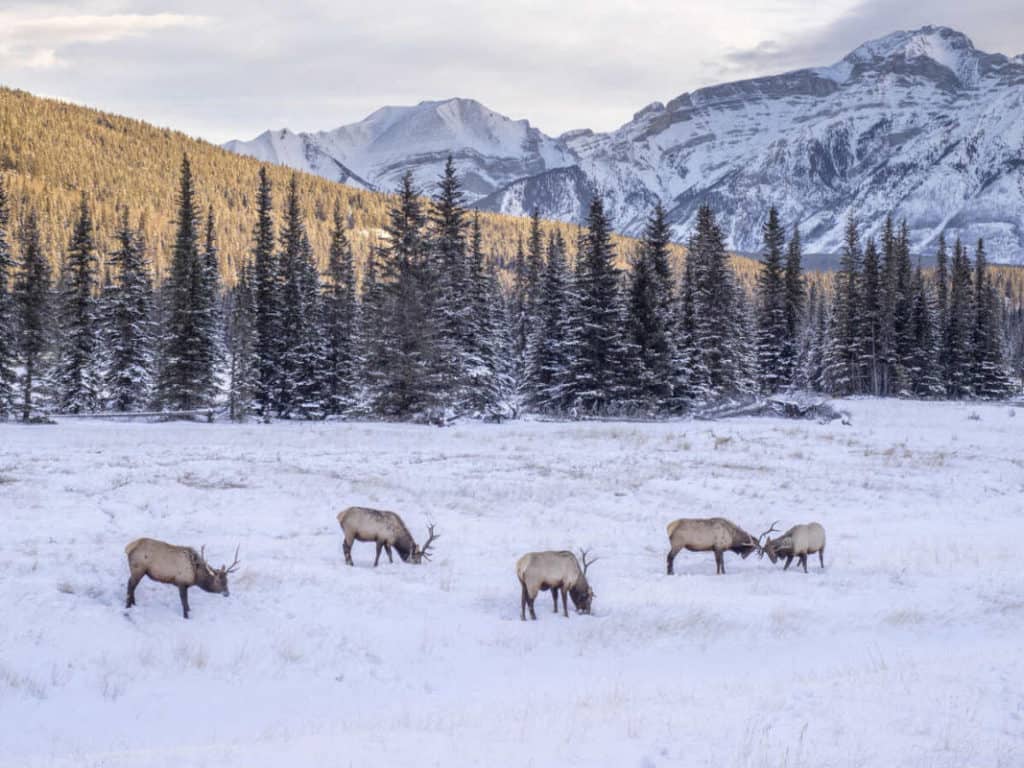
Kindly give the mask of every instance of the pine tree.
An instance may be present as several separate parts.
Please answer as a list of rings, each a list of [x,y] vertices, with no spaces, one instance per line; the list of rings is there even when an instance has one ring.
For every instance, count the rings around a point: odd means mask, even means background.
[[[49,263],[41,247],[37,216],[34,210],[29,210],[20,234],[21,254],[21,268],[15,287],[15,295],[19,324],[18,350],[23,372],[21,379],[21,405],[22,419],[27,422],[32,418],[33,409],[37,404],[36,394],[40,382],[45,380],[47,375],[48,350],[50,345],[51,313],[50,299],[51,279]]]
[[[948,329],[949,295],[949,271],[947,245],[943,232],[939,237],[936,258],[936,273],[935,271],[937,325],[936,330],[939,349],[938,362],[940,370],[940,377],[945,387],[946,373],[948,366],[945,346],[943,342],[947,335]]]
[[[587,413],[603,413],[613,406],[621,393],[618,373],[622,352],[619,280],[610,228],[601,199],[596,196],[590,205],[585,246],[577,268],[578,316],[574,330],[576,353],[572,387],[578,409]]]
[[[357,404],[357,379],[359,375],[358,322],[358,308],[356,296],[356,280],[353,257],[340,207],[335,207],[323,301],[324,309],[324,328],[326,347],[325,376],[325,409],[328,414],[344,414],[350,412]]]
[[[895,241],[896,270],[895,274],[893,310],[894,366],[893,377],[894,392],[898,394],[909,394],[911,383],[909,374],[907,370],[912,353],[913,339],[912,310],[913,298],[909,232],[907,223],[904,219]]]
[[[172,252],[171,270],[165,287],[167,300],[167,318],[163,336],[162,363],[157,388],[158,400],[163,409],[187,411],[209,405],[212,393],[210,385],[208,324],[205,302],[205,264],[199,252],[198,213],[196,208],[194,184],[189,160],[186,156],[182,161],[175,240]]]
[[[864,250],[861,283],[862,310],[860,320],[860,345],[861,367],[866,383],[867,391],[876,396],[881,395],[885,374],[882,369],[886,366],[883,349],[882,317],[883,311],[883,287],[881,281],[879,257],[874,238],[869,238]]]
[[[236,421],[244,421],[249,414],[257,411],[258,376],[256,350],[256,313],[255,276],[251,260],[245,260],[239,268],[235,284],[229,295],[226,329],[229,385],[228,396],[229,417]]]
[[[535,320],[528,347],[527,364],[527,405],[540,412],[557,413],[567,408],[571,387],[574,361],[571,352],[574,313],[572,307],[573,297],[572,280],[566,260],[566,245],[560,233],[554,232],[549,235],[546,263],[542,272],[537,296]]]
[[[273,218],[272,187],[265,167],[260,167],[257,199],[257,219],[253,236],[253,249],[254,289],[256,309],[255,335],[255,349],[257,384],[256,400],[263,418],[268,419],[273,411],[279,407],[277,390],[281,373],[280,293],[278,260],[276,251]]]
[[[806,289],[802,265],[802,248],[799,227],[795,225],[787,249],[784,278],[785,284],[785,300],[784,304],[786,331],[780,363],[783,383],[793,384],[797,375],[798,360],[806,296]]]
[[[426,218],[418,193],[413,184],[411,173],[405,173],[397,197],[389,213],[389,222],[386,228],[387,242],[380,254],[382,301],[379,329],[370,359],[372,386],[372,407],[377,414],[386,417],[436,419],[441,401],[436,373],[437,333],[430,301],[432,288],[428,260],[429,243],[425,233]]]
[[[825,352],[823,378],[824,386],[832,393],[843,395],[863,392],[862,371],[861,367],[862,349],[861,325],[863,316],[862,293],[860,289],[862,258],[856,221],[851,214],[847,224],[839,271],[836,276],[836,284],[829,336],[829,346]]]
[[[423,277],[424,300],[433,316],[432,325],[437,332],[431,362],[433,369],[431,377],[436,383],[444,407],[458,411],[466,404],[465,381],[468,374],[467,347],[469,341],[466,272],[466,241],[468,224],[463,206],[463,194],[453,161],[449,155],[438,186],[438,190],[431,201],[429,213],[430,234],[429,258]]]
[[[500,324],[503,320],[501,300],[493,274],[485,263],[478,212],[474,212],[470,228],[470,240],[466,258],[466,300],[467,312],[463,326],[465,334],[463,348],[465,367],[465,407],[470,414],[490,418],[499,418],[503,413],[503,401],[507,394],[503,374]]]
[[[757,358],[760,387],[765,392],[775,392],[785,383],[787,376],[784,359],[788,333],[786,305],[786,284],[783,263],[784,233],[775,206],[769,209],[768,217],[763,227],[763,249],[761,267],[758,277],[757,334]]]
[[[219,271],[219,251],[216,240],[216,224],[212,205],[207,214],[203,248],[194,272],[194,291],[198,299],[197,307],[200,347],[197,358],[200,393],[203,399],[212,401],[218,388],[217,368],[223,357],[221,294]]]
[[[65,413],[93,412],[99,408],[100,386],[100,373],[98,369],[99,348],[96,325],[95,300],[97,261],[93,236],[93,226],[90,208],[83,193],[78,219],[73,231],[64,265],[60,303],[60,353],[55,375],[55,382],[58,410]]]
[[[970,263],[965,249],[958,238],[954,248],[949,300],[948,321],[944,343],[946,366],[946,383],[949,396],[955,398],[969,397],[972,393],[973,334],[975,309],[972,291]]]
[[[0,175],[0,419],[5,419],[14,411],[14,393],[17,381],[14,365],[16,353],[15,316],[12,295],[14,263],[9,236],[10,214],[4,180]]]
[[[979,239],[977,244],[975,262],[974,299],[975,312],[974,317],[972,375],[972,391],[976,396],[993,399],[1005,396],[1012,389],[1003,358],[1002,332],[995,293],[991,284],[983,240]]]
[[[673,400],[673,362],[676,356],[674,344],[672,279],[669,258],[670,233],[664,209],[659,202],[649,218],[628,280],[627,311],[627,339],[635,364],[626,367],[627,372],[632,371],[629,387],[635,400],[647,411],[660,411],[669,407]]]
[[[914,394],[921,397],[938,397],[944,391],[939,360],[940,338],[937,331],[938,321],[933,299],[928,290],[919,263],[911,283],[913,300],[911,317],[912,331],[912,343],[909,361],[910,375]]]
[[[128,209],[124,208],[121,212],[116,238],[117,248],[110,258],[116,272],[107,308],[108,314],[106,325],[109,332],[109,359],[105,377],[109,408],[122,412],[139,410],[147,405],[150,400],[153,382],[152,373],[154,335],[151,318],[152,308],[152,289],[142,237],[130,226]]]

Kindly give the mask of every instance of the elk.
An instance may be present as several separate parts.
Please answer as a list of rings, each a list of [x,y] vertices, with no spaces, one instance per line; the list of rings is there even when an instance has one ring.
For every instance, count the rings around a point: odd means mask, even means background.
[[[588,551],[580,549],[580,562],[571,551],[550,551],[529,553],[519,558],[516,564],[516,573],[521,586],[521,620],[525,621],[528,606],[532,620],[537,620],[534,608],[534,602],[539,591],[551,590],[554,602],[554,612],[558,613],[558,597],[560,591],[564,616],[568,618],[567,595],[571,597],[577,612],[589,615],[594,594],[586,578],[587,570],[598,558],[587,559]]]
[[[198,553],[191,547],[173,545],[151,538],[140,538],[129,543],[125,549],[128,560],[130,575],[127,586],[126,609],[135,605],[135,590],[144,575],[159,583],[172,584],[178,587],[184,618],[188,620],[190,611],[187,592],[190,587],[195,586],[207,592],[229,596],[228,575],[239,567],[238,547],[231,565],[214,569],[205,561],[205,546]]]
[[[777,538],[768,540],[764,545],[761,556],[767,554],[773,565],[779,559],[785,557],[786,561],[784,570],[788,569],[794,558],[798,558],[798,562],[803,568],[804,572],[808,573],[807,558],[809,554],[819,553],[820,568],[824,569],[824,553],[826,542],[826,535],[823,526],[816,522],[794,526]]]
[[[402,561],[417,564],[431,559],[430,551],[432,544],[440,535],[435,534],[433,524],[427,525],[428,537],[422,548],[416,543],[401,517],[393,512],[360,507],[350,507],[339,513],[337,519],[344,535],[343,547],[346,565],[354,566],[351,554],[353,541],[375,542],[376,546],[376,554],[373,566],[378,566],[382,549],[386,552],[389,562],[393,563],[392,548],[397,551]]]
[[[745,559],[753,552],[760,551],[760,540],[766,533],[757,539],[725,518],[709,518],[705,519],[679,519],[672,522],[667,526],[670,548],[667,557],[667,575],[673,575],[674,559],[680,550],[684,549],[695,552],[713,551],[716,564],[716,574],[724,574],[724,551],[732,551]]]

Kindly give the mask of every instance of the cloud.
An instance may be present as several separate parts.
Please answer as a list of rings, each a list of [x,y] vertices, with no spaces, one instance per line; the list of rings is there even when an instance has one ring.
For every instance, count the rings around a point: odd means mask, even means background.
[[[203,26],[208,20],[206,16],[166,13],[142,14],[113,14],[43,15],[37,12],[13,11],[0,11],[0,66],[13,68],[50,69],[65,66],[69,63],[60,57],[60,50],[77,45],[100,45],[174,28]]]

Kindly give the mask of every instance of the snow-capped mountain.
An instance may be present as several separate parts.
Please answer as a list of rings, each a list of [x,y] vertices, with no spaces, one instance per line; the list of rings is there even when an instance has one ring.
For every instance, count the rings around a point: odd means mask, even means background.
[[[970,242],[984,236],[992,260],[1024,263],[1024,58],[979,52],[965,35],[945,27],[925,27],[867,42],[833,65],[705,88],[645,108],[614,132],[575,131],[552,139],[521,121],[510,121],[472,101],[429,102],[410,108],[386,108],[355,125],[320,134],[266,133],[249,143],[232,142],[227,148],[351,183],[390,189],[407,168],[426,189],[435,181],[448,151],[455,156],[470,196],[480,208],[525,215],[536,206],[545,217],[579,221],[593,195],[601,193],[618,230],[637,235],[651,207],[659,198],[667,208],[676,238],[685,240],[702,201],[715,206],[733,249],[756,252],[767,207],[776,204],[786,223],[799,223],[808,252],[834,253],[840,246],[845,218],[851,213],[873,228],[889,213],[908,220],[916,250],[928,252],[941,230]]]
[[[395,188],[405,171],[410,169],[419,188],[430,189],[436,183],[448,155],[452,155],[463,177],[463,184],[470,199],[478,200],[517,179],[541,173],[550,168],[570,165],[576,161],[564,144],[541,133],[525,120],[514,121],[491,110],[471,99],[424,102],[412,107],[384,107],[356,124],[314,134],[296,133],[287,130],[267,131],[249,142],[231,141],[224,145],[227,149],[265,161],[282,164],[356,186],[387,191]]]

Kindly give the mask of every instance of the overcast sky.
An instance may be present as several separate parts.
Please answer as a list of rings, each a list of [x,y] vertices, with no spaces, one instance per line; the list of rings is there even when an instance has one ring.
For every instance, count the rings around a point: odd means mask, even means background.
[[[0,0],[0,83],[136,117],[216,141],[252,137],[266,128],[327,129],[358,120],[380,106],[459,96],[474,98],[513,118],[526,118],[549,135],[584,126],[604,131],[619,126],[647,103],[667,100],[700,86],[807,66],[830,65],[866,39],[931,23],[963,30],[983,50],[1014,55],[1024,52],[1024,2],[1017,0],[503,0],[293,0],[274,4],[235,0],[81,0],[61,3]]]

